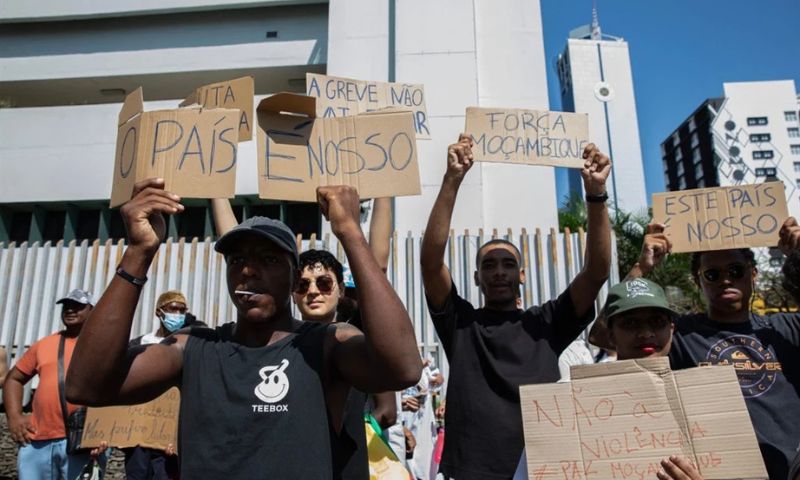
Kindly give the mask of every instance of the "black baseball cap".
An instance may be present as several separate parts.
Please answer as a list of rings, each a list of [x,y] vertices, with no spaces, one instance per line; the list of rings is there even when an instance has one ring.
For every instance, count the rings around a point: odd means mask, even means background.
[[[299,263],[299,255],[295,236],[291,229],[281,221],[261,216],[256,216],[247,219],[226,233],[218,239],[215,245],[215,250],[224,255],[228,252],[235,239],[247,234],[255,234],[263,237],[273,242],[279,247],[289,253],[294,261],[296,267]]]

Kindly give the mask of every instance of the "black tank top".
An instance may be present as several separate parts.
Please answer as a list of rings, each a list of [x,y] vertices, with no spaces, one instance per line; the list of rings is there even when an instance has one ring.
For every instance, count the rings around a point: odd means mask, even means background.
[[[257,348],[246,347],[232,341],[233,322],[214,329],[192,329],[185,347],[181,389],[179,452],[192,452],[188,454],[180,454],[182,479],[330,479],[332,475],[329,423],[322,381],[323,344],[327,325],[304,323],[297,331],[271,345]]]

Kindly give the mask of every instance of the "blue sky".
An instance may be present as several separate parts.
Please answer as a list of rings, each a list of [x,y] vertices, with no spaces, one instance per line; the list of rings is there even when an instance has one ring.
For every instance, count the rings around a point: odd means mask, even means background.
[[[705,98],[721,96],[723,82],[793,79],[800,88],[800,0],[597,0],[600,23],[604,33],[622,37],[629,43],[648,196],[665,189],[660,154],[660,144]],[[591,21],[592,0],[541,0],[550,107],[554,110],[561,110],[558,81],[554,65],[557,55],[563,51],[569,30]],[[566,176],[560,171],[558,177],[560,195],[567,191]]]

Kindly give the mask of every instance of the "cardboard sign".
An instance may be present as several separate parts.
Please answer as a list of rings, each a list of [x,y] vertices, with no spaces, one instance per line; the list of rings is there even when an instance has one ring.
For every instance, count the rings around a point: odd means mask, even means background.
[[[178,444],[177,440],[180,402],[180,393],[177,387],[173,387],[154,400],[139,405],[95,408],[88,408],[81,442],[81,446],[88,448],[99,447],[101,442],[106,441],[109,447],[121,448],[139,446],[163,450],[167,448],[168,444],[172,444],[177,452]]]
[[[287,93],[281,93],[262,100],[257,109],[258,121],[257,141],[258,145],[259,198],[316,202],[316,187],[328,185],[348,185],[356,187],[362,199],[420,194],[419,168],[412,113],[408,111],[389,110],[346,117],[316,118],[315,98]]]
[[[144,112],[142,91],[141,87],[127,96],[119,116],[114,171],[110,207],[114,207],[129,201],[135,183],[153,177],[165,178],[167,190],[184,197],[195,198],[229,198],[234,196],[240,110],[230,109],[212,109],[190,108]]]
[[[317,98],[317,116],[323,118],[350,116],[379,110],[390,107],[411,111],[413,115],[414,128],[417,139],[431,139],[426,106],[424,88],[422,84],[393,83],[372,81],[364,81],[346,78],[306,73],[306,95]]]
[[[223,108],[240,110],[238,141],[248,141],[252,139],[252,132],[254,105],[254,80],[252,75],[231,80],[207,85],[198,88],[183,101],[180,106],[200,105],[206,108]]]
[[[672,372],[665,357],[572,367],[572,382],[566,383],[520,386],[529,479],[592,480],[655,478],[662,459],[674,455],[688,456],[706,480],[741,479],[766,479],[767,475],[734,368],[730,366],[704,367]]]
[[[751,247],[776,246],[779,240],[779,231],[783,223],[789,216],[782,182],[768,182],[759,184],[687,190],[653,194],[653,221],[666,224],[665,235],[672,241],[672,252],[686,252]]]
[[[588,114],[528,110],[467,107],[465,131],[472,136],[475,144],[472,150],[476,161],[556,166],[575,168],[582,168],[584,163],[582,156],[583,150],[589,144],[588,135]]]

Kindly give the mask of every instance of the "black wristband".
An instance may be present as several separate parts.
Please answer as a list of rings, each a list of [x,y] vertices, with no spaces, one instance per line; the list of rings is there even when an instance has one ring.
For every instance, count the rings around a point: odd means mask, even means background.
[[[586,202],[593,203],[605,203],[608,199],[609,198],[607,192],[602,193],[604,194],[598,195],[592,195],[586,194],[585,198]]]
[[[125,280],[138,287],[144,286],[147,280],[147,277],[141,278],[136,277],[127,272],[119,265],[116,271],[116,274]]]

